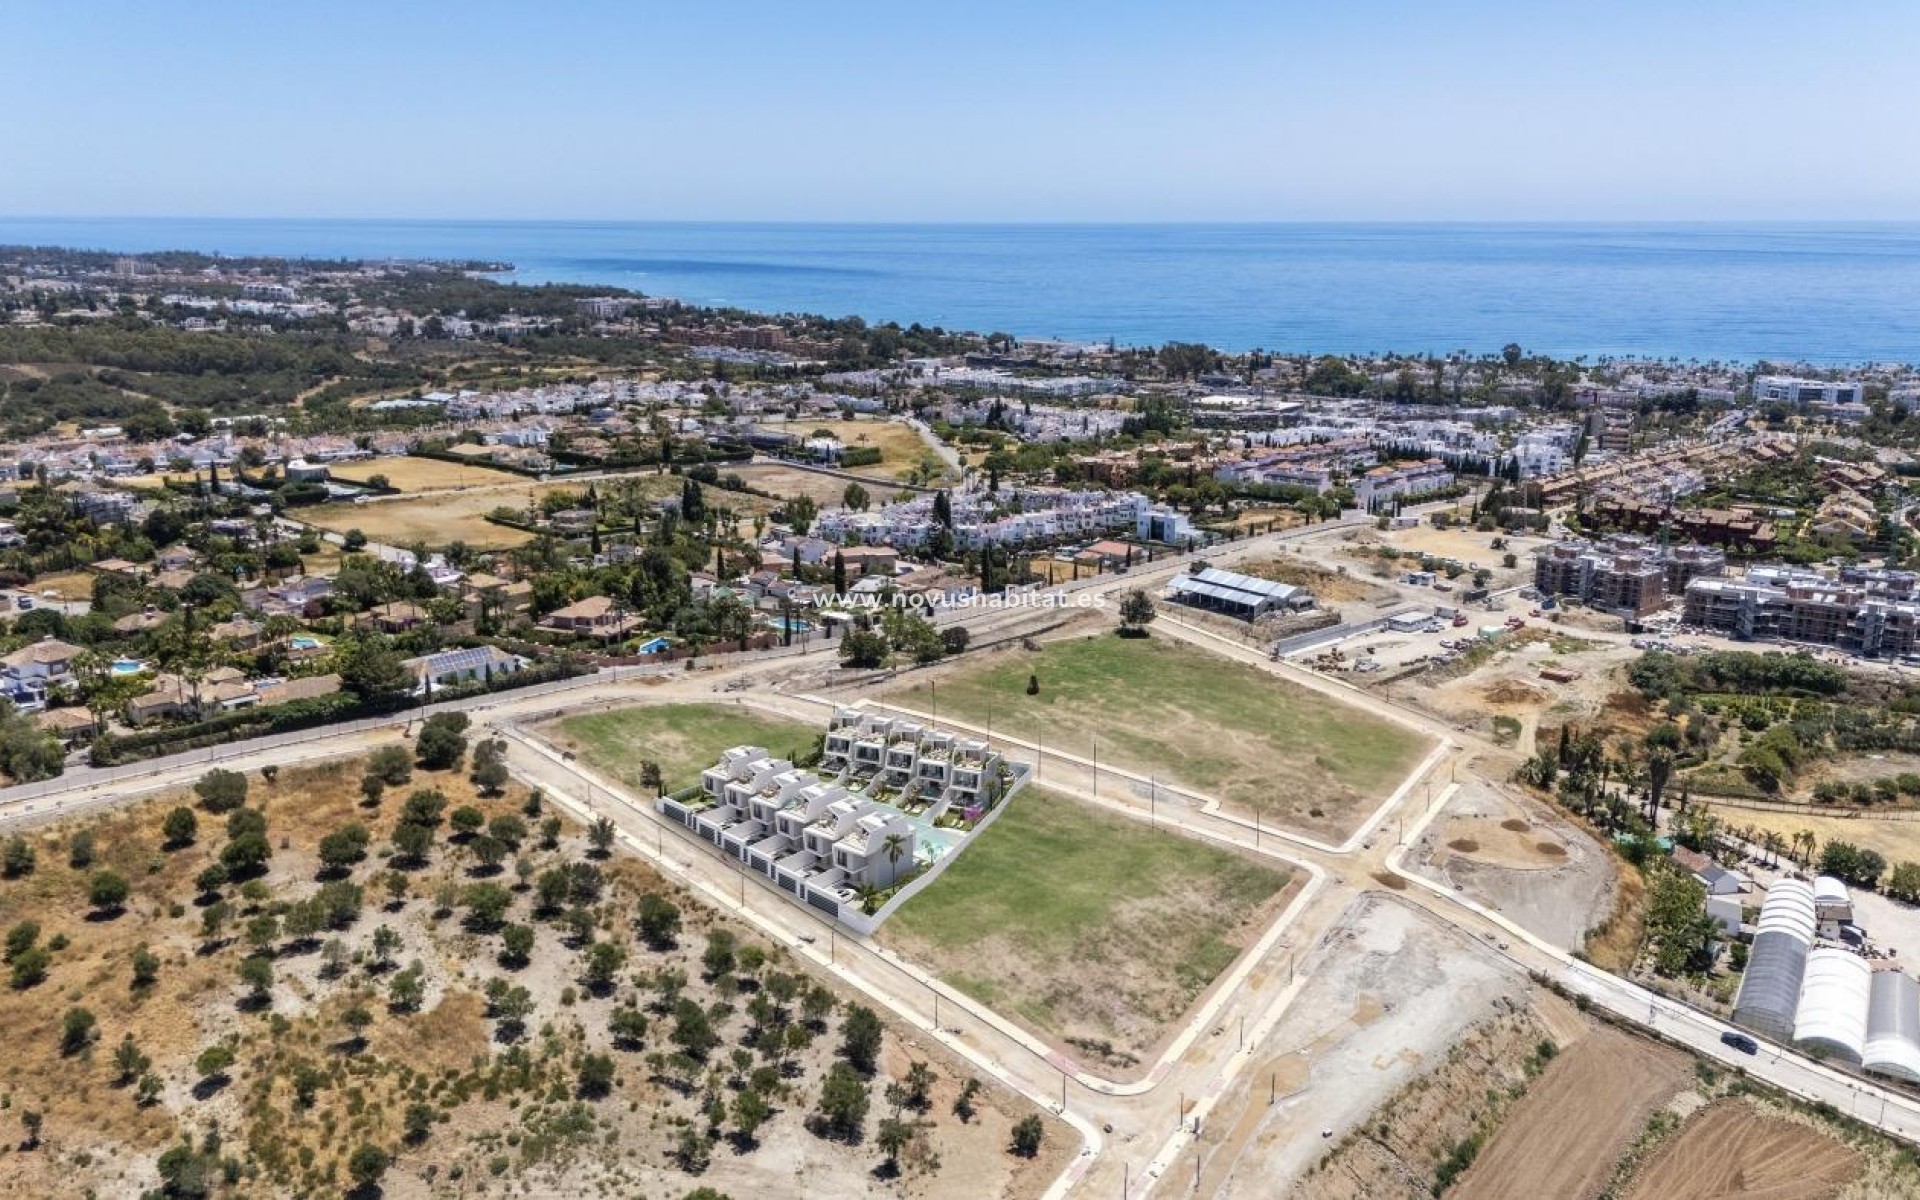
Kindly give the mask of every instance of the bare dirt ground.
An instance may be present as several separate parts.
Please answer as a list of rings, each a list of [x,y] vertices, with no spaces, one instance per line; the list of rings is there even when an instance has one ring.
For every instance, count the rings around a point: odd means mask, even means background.
[[[1655,1110],[1669,1101],[1692,1077],[1691,1059],[1681,1053],[1605,1026],[1556,1057],[1467,1171],[1454,1195],[1461,1200],[1531,1200],[1594,1196],[1605,1186],[1617,1162]]]
[[[1545,1040],[1559,1047],[1587,1034],[1589,1026],[1570,1005],[1548,993],[1536,993],[1530,1006],[1505,1010],[1472,1029],[1450,1049],[1443,1064],[1414,1080],[1372,1114],[1363,1127],[1337,1145],[1289,1194],[1296,1200],[1424,1200],[1433,1194],[1436,1163],[1443,1160],[1487,1118],[1488,1096],[1508,1097],[1513,1089],[1524,1087],[1538,1068],[1538,1046]]]
[[[1504,717],[1519,724],[1519,732],[1510,743],[1521,756],[1534,752],[1538,732],[1568,723],[1585,724],[1600,720],[1608,713],[1610,700],[1620,691],[1620,672],[1641,653],[1628,646],[1577,639],[1555,627],[1532,622],[1520,633],[1506,637],[1484,661],[1463,671],[1459,662],[1433,673],[1413,675],[1386,686],[1387,695],[1459,725],[1491,734],[1498,732],[1495,718]],[[1579,674],[1571,683],[1546,679],[1543,670],[1565,669]],[[1451,636],[1468,630],[1448,630]]]
[[[784,497],[807,496],[823,507],[840,507],[851,480],[783,466],[764,464],[752,464],[722,473],[739,475],[749,486]],[[882,479],[862,479],[861,484],[868,493],[874,506],[885,503],[900,493],[899,489]]]
[[[1313,974],[1280,1023],[1255,1051],[1255,1063],[1203,1133],[1202,1196],[1261,1199],[1279,1194],[1329,1150],[1321,1131],[1331,1129],[1336,1140],[1356,1128],[1380,1104],[1415,1077],[1441,1061],[1468,1027],[1523,1004],[1530,987],[1515,969],[1420,912],[1384,896],[1372,895],[1353,901],[1321,941],[1302,955],[1302,968]]]
[[[1672,1139],[1646,1169],[1629,1195],[1632,1200],[1698,1200],[1739,1197],[1749,1200],[1825,1200],[1836,1195],[1861,1172],[1859,1156],[1841,1142],[1813,1127],[1766,1114],[1745,1101],[1729,1100],[1704,1108]]]
[[[1299,555],[1282,556],[1238,562],[1233,569],[1245,574],[1310,590],[1321,605],[1336,605],[1359,601],[1378,603],[1394,600],[1397,593],[1340,568],[1331,569],[1317,565]]]
[[[1542,803],[1519,792],[1473,780],[1463,785],[1416,847],[1408,866],[1436,880],[1453,886],[1566,950],[1582,947],[1588,929],[1603,922],[1614,908],[1617,871],[1611,851]]]
[[[407,492],[443,489],[456,489],[486,486],[512,486],[519,480],[519,476],[480,465],[463,465],[435,459],[406,456],[378,458],[334,465],[328,471],[333,477],[350,482],[364,482],[376,475],[385,475],[391,486]]]

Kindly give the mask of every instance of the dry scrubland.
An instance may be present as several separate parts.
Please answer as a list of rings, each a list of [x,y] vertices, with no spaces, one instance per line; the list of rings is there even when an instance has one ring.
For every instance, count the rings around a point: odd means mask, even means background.
[[[1291,876],[1283,867],[1153,828],[1038,787],[1029,787],[925,890],[906,903],[882,928],[879,939],[966,993],[1031,1027],[1097,1068],[1130,1070],[1145,1058],[1284,904]]]
[[[1098,634],[1050,641],[1033,650],[1005,647],[934,671],[914,674],[909,684],[883,693],[881,698],[921,712],[930,712],[1043,742],[1045,749],[1070,752],[1211,795],[1293,829],[1328,838],[1341,839],[1401,783],[1429,747],[1423,735],[1247,665],[1159,638],[1123,639],[1104,628]],[[1039,694],[1027,695],[1030,677],[1038,680]]]
[[[226,851],[229,817],[199,809],[192,843],[168,845],[162,823],[190,792],[89,821],[27,832],[34,869],[0,882],[0,926],[36,921],[46,974],[0,990],[9,1053],[0,1065],[0,1196],[130,1196],[157,1185],[156,1162],[187,1138],[203,1158],[172,1150],[175,1171],[206,1171],[220,1196],[335,1196],[351,1192],[350,1157],[369,1145],[394,1156],[381,1184],[387,1197],[518,1195],[681,1196],[703,1183],[736,1196],[910,1194],[939,1197],[1034,1196],[1072,1154],[1070,1133],[1050,1121],[1037,1159],[1008,1152],[1013,1122],[1030,1115],[1013,1097],[985,1088],[968,1122],[952,1111],[966,1075],[906,1033],[884,1027],[870,1076],[855,1070],[852,1088],[871,1097],[857,1136],[807,1127],[842,1045],[849,1003],[783,952],[729,926],[632,859],[598,856],[585,832],[532,805],[522,788],[483,797],[461,772],[420,772],[369,808],[361,798],[360,760],[250,779],[249,809],[264,816],[269,860],[256,880],[219,889],[231,918],[208,929],[209,901],[194,880]],[[446,801],[424,863],[390,856],[407,797],[429,788]],[[356,823],[368,830],[365,859],[328,873],[318,857],[322,837]],[[898,1162],[905,1184],[878,1176],[880,1124],[897,1113],[907,1123]],[[89,910],[91,873],[111,868],[132,884],[120,908]],[[911,1077],[913,1061],[926,1061],[924,1108],[885,1087]],[[768,1116],[750,1138],[738,1132],[746,1093],[764,1098]],[[643,910],[677,913],[677,931],[646,938],[637,922]],[[62,1048],[73,1008],[92,1014],[91,1038]],[[239,971],[247,958],[263,960],[271,977],[257,999]],[[232,1066],[211,1072],[195,1060],[213,1046],[232,1050]],[[152,954],[153,982],[133,985],[138,947]],[[523,958],[512,954],[515,928],[532,931]],[[39,1144],[27,1146],[28,1114],[40,1114]],[[145,1062],[120,1063],[123,1037]],[[330,912],[302,903],[327,888]],[[92,863],[69,865],[90,836]],[[468,808],[487,824],[471,837]],[[35,953],[15,947],[13,971]]]

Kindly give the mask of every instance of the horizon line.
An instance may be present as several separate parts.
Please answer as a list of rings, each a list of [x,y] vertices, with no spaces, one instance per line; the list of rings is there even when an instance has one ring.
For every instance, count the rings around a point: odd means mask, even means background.
[[[1327,226],[1337,227],[1446,226],[1654,227],[1659,226],[1920,226],[1920,217],[1634,217],[1548,217],[1188,218],[1142,219],[1085,218],[943,219],[919,218],[847,219],[760,217],[710,218],[664,217],[592,217],[360,216],[125,213],[106,214],[0,213],[0,222],[80,222],[95,223],[153,221],[240,223],[300,222],[346,224],[503,225],[578,225],[585,226],[670,225],[696,227],[767,226],[830,228],[881,227],[903,228],[951,227],[1090,227],[1135,228]]]

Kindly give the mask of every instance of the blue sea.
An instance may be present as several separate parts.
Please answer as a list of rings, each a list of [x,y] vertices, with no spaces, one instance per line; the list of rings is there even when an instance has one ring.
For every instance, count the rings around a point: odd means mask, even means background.
[[[619,286],[694,303],[863,317],[1026,336],[1141,344],[1179,340],[1284,352],[1492,352],[1509,342],[1558,357],[1645,356],[1691,360],[1850,362],[1920,361],[1920,224],[1402,224],[946,225],[223,219],[0,219],[0,241],[142,252],[167,249],[322,257],[467,258],[511,262],[515,279]]]

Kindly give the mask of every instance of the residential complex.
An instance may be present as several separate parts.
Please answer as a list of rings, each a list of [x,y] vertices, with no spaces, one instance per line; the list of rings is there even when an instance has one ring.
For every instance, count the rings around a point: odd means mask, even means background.
[[[1750,569],[1742,579],[1698,578],[1686,587],[1684,619],[1687,624],[1726,633],[1740,639],[1784,641],[1836,646],[1867,656],[1912,654],[1920,644],[1920,600],[1915,597],[1917,576],[1911,572],[1847,568],[1835,579],[1799,568],[1770,566]]]
[[[1616,535],[1593,541],[1574,539],[1543,547],[1536,553],[1535,586],[1545,595],[1574,597],[1594,608],[1624,615],[1643,616],[1664,606],[1669,595],[1681,594],[1693,579],[1724,574],[1725,553],[1717,548],[1696,545],[1664,546],[1630,535]]]
[[[818,773],[800,768],[758,746],[734,746],[703,774],[697,790],[660,798],[658,810],[798,900],[843,921],[875,914],[867,899],[929,871],[962,846],[969,833],[1027,781],[1028,766],[1006,760],[986,741],[936,729],[918,721],[848,708],[836,712],[825,735]]]

